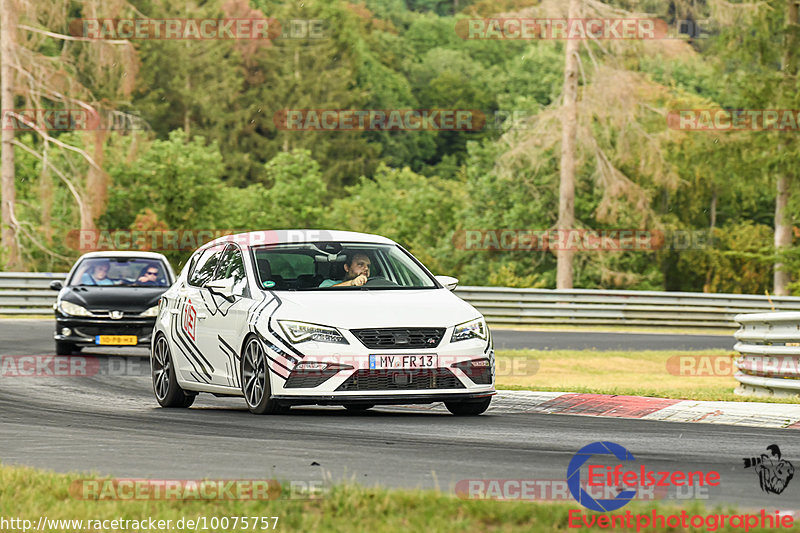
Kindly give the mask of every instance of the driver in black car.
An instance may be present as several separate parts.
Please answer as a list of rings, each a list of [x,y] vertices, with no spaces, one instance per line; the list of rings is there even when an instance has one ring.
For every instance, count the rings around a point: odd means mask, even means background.
[[[151,266],[146,267],[142,269],[136,283],[137,285],[150,286],[159,286],[158,278],[159,274],[159,270],[157,266]]]
[[[371,263],[369,257],[363,253],[355,252],[344,265],[345,275],[345,280],[340,282],[336,280],[326,279],[318,286],[321,288],[334,287],[362,286],[368,281],[370,265]]]

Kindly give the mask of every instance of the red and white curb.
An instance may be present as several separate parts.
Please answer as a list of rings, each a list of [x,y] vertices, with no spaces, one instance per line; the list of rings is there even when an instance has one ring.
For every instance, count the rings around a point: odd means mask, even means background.
[[[489,412],[502,413],[539,413],[624,418],[680,422],[690,422],[760,427],[800,429],[800,405],[756,402],[727,402],[680,400],[662,398],[555,392],[517,391],[499,391],[493,400]]]

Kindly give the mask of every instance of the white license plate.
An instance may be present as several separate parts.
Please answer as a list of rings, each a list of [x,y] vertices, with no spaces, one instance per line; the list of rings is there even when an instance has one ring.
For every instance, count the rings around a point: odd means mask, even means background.
[[[400,354],[392,355],[383,355],[369,354],[369,369],[413,369],[438,368],[438,355],[434,354],[402,355]]]

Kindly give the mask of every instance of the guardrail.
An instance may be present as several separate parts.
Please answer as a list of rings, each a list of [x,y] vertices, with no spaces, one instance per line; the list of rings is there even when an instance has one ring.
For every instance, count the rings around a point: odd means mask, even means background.
[[[735,334],[737,342],[733,348],[742,355],[736,360],[737,372],[734,376],[740,384],[736,391],[741,394],[779,396],[792,396],[800,394],[800,312],[783,312],[781,313],[763,313],[738,315],[735,319],[742,326]]]
[[[49,284],[55,280],[64,281],[66,273],[28,273],[0,272],[0,315],[53,315],[53,306],[57,293],[49,288]]]
[[[642,291],[577,289],[561,290],[501,288],[485,287],[459,287],[455,293],[476,307],[492,325],[630,325],[643,326],[709,328],[731,330],[737,328],[735,318],[738,314],[773,311],[800,311],[800,297],[772,297],[771,301],[765,296],[753,295]]]
[[[772,311],[800,311],[800,297],[774,297],[769,300],[766,296],[752,295],[585,289],[559,290],[464,286],[456,289],[455,293],[478,309],[492,326],[576,325],[676,327],[706,328],[732,330],[737,327],[736,316],[742,313],[755,313]],[[56,292],[48,289],[51,280],[64,280],[66,273],[0,273],[0,315],[51,315]]]

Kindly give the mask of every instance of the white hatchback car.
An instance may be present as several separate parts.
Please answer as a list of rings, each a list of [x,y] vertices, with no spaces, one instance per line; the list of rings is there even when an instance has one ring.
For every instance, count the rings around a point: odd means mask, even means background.
[[[251,412],[260,414],[284,411],[293,405],[342,405],[355,412],[381,404],[443,403],[455,415],[479,415],[488,408],[494,391],[494,353],[489,330],[480,312],[452,293],[458,280],[444,276],[434,277],[418,260],[392,240],[374,235],[342,231],[287,230],[254,232],[223,237],[201,247],[191,257],[174,285],[161,298],[151,346],[152,381],[156,398],[163,407],[189,407],[199,392],[244,397]]]

